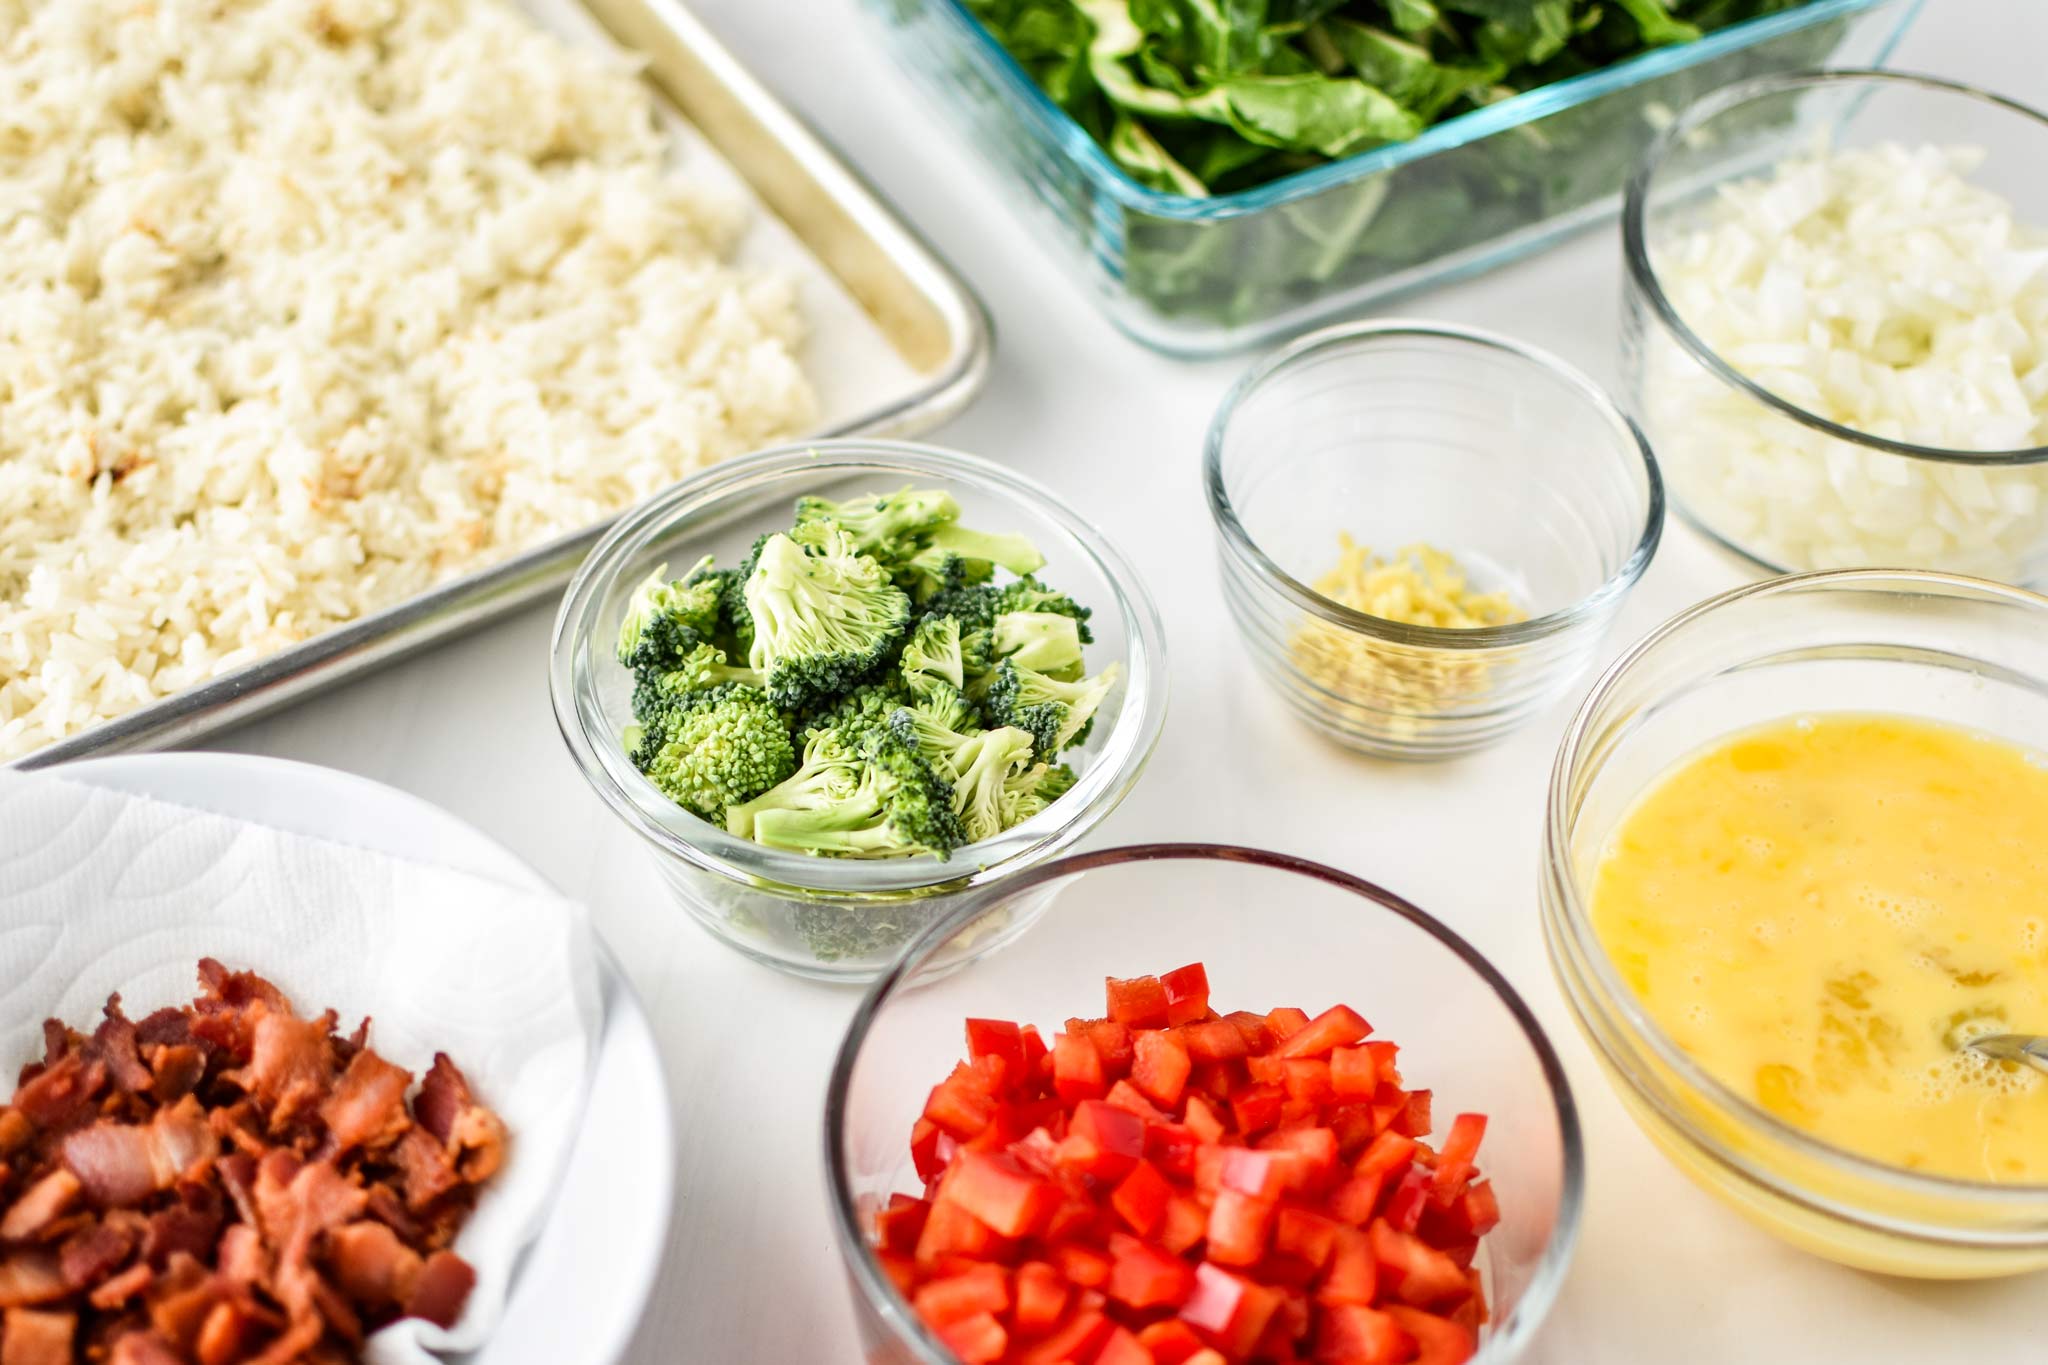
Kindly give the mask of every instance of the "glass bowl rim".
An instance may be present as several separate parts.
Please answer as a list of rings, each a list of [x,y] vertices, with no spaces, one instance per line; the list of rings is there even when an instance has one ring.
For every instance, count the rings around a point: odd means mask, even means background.
[[[1250,187],[1214,195],[1192,196],[1145,186],[1115,161],[1097,139],[1043,90],[1002,43],[961,0],[938,0],[956,23],[964,25],[987,72],[1002,81],[1041,142],[1049,142],[1079,168],[1093,186],[1127,209],[1183,223],[1210,224],[1251,216],[1309,198],[1595,102],[1613,93],[1644,87],[1663,78],[1762,45],[1787,34],[1896,7],[1904,14],[1876,59],[1884,60],[1919,16],[1927,0],[1810,0],[1796,8],[1741,20],[1687,42],[1642,49],[1607,66],[1557,80],[1433,124],[1411,138],[1372,147]]]
[[[1657,626],[1623,652],[1596,680],[1567,727],[1554,760],[1546,792],[1541,862],[1558,911],[1544,916],[1546,944],[1560,977],[1566,974],[1553,933],[1570,936],[1597,1006],[1618,1014],[1633,1044],[1646,1047],[1651,1056],[1740,1130],[1759,1131],[1810,1160],[1908,1194],[2026,1208],[2048,1197],[2048,1183],[1992,1182],[1912,1171],[1851,1152],[1790,1125],[1716,1078],[1671,1039],[1622,980],[1593,929],[1589,901],[1576,874],[1564,812],[1574,776],[1584,767],[1605,764],[1609,753],[1587,747],[1594,718],[1643,657],[1706,618],[1743,603],[1797,593],[1884,590],[1908,594],[1914,587],[1958,592],[1986,601],[2001,599],[2048,618],[2048,596],[1996,581],[1931,570],[1858,568],[1784,575],[1738,586],[1690,606]],[[1592,1045],[1615,1066],[1615,1080],[1651,1104],[1678,1132],[1751,1180],[1828,1213],[1870,1219],[1870,1213],[1801,1188],[1722,1141],[1657,1090],[1639,1081],[1632,1060],[1597,1042]],[[1561,991],[1582,1030],[1592,1031],[1574,990]],[[1926,1226],[1911,1225],[1915,1236],[1929,1237]]]
[[[1666,497],[1660,469],[1647,437],[1610,394],[1581,371],[1547,351],[1487,329],[1425,319],[1386,317],[1337,324],[1311,331],[1255,362],[1232,386],[1219,405],[1205,434],[1203,472],[1209,510],[1227,548],[1299,609],[1345,631],[1406,646],[1453,651],[1495,649],[1545,640],[1602,617],[1630,591],[1656,555],[1665,522]],[[1611,428],[1620,444],[1640,457],[1646,481],[1644,528],[1633,549],[1599,586],[1578,600],[1538,617],[1503,625],[1457,628],[1411,624],[1374,616],[1332,601],[1288,573],[1259,546],[1238,517],[1223,469],[1224,438],[1239,408],[1267,382],[1319,354],[1353,345],[1403,337],[1421,337],[1498,352],[1563,382]]]
[[[995,887],[970,896],[925,929],[867,989],[850,1020],[830,1071],[822,1122],[826,1183],[836,1239],[858,1293],[900,1340],[932,1365],[952,1365],[953,1358],[937,1343],[879,1268],[860,1222],[842,1152],[848,1097],[854,1070],[876,1016],[901,990],[916,988],[908,978],[917,965],[998,902],[1065,877],[1106,868],[1158,862],[1225,862],[1306,877],[1347,892],[1404,920],[1433,939],[1486,985],[1520,1030],[1542,1072],[1558,1125],[1562,1164],[1555,1223],[1509,1324],[1481,1340],[1476,1363],[1521,1350],[1554,1306],[1576,1248],[1585,1200],[1585,1157],[1583,1131],[1568,1076],[1541,1023],[1505,976],[1460,934],[1403,897],[1361,877],[1304,857],[1246,846],[1199,842],[1152,842],[1072,854],[1037,865]]]
[[[1067,845],[1105,817],[1127,794],[1155,750],[1164,722],[1169,690],[1163,626],[1156,607],[1132,563],[1078,512],[1038,482],[981,456],[920,443],[858,437],[792,442],[724,460],[646,499],[618,521],[580,564],[561,601],[552,631],[549,689],[557,726],[580,773],[609,808],[661,852],[732,883],[764,893],[847,901],[943,894],[996,881]],[[654,817],[649,808],[669,809],[642,777],[645,792],[633,790],[585,727],[576,695],[578,672],[602,597],[630,559],[680,521],[759,499],[763,485],[814,470],[823,479],[865,471],[936,477],[997,495],[1037,513],[1069,539],[1105,584],[1117,610],[1128,638],[1121,665],[1125,697],[1101,751],[1070,790],[1037,815],[991,839],[957,849],[950,858],[830,859],[766,848],[702,821],[687,835]]]
[[[2014,466],[2048,462],[2048,444],[1982,451],[1930,446],[1878,436],[1824,418],[1762,386],[1730,365],[1685,322],[1667,295],[1650,258],[1645,222],[1652,183],[1679,145],[1710,120],[1753,101],[1805,89],[1864,84],[1908,88],[1959,96],[2035,123],[2048,135],[2048,113],[2017,100],[1965,83],[1922,74],[1870,68],[1839,68],[1758,76],[1725,86],[1687,105],[1649,144],[1626,182],[1621,217],[1624,266],[1629,281],[1689,357],[1722,383],[1802,426],[1851,445],[1918,459],[1971,466]]]

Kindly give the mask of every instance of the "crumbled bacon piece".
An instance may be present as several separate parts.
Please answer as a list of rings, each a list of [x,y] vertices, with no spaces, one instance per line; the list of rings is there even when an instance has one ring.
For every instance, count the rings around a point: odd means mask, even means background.
[[[47,1022],[43,1058],[24,1067],[11,1104],[0,1106],[0,1365],[293,1365],[354,1360],[368,1334],[404,1315],[452,1326],[474,1286],[474,1271],[447,1247],[504,1155],[506,1130],[448,1058],[437,1055],[409,1108],[410,1074],[369,1050],[367,1021],[343,1039],[332,1012],[307,1021],[271,983],[208,959],[199,965],[203,994],[190,1006],[128,1020],[116,994],[90,1036]]]

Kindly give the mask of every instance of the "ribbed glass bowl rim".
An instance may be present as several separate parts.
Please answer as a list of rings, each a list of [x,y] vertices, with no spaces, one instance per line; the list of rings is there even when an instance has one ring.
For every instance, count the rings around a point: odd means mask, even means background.
[[[1850,444],[1918,459],[1977,466],[2023,465],[2048,461],[2048,445],[1981,451],[1928,446],[1878,436],[1826,419],[1788,400],[1739,372],[1701,339],[1683,320],[1662,286],[1650,257],[1645,220],[1652,185],[1669,156],[1706,123],[1748,103],[1805,89],[1865,85],[1916,89],[1962,96],[2038,125],[2048,149],[2048,114],[2021,102],[1968,84],[1920,74],[1865,68],[1841,68],[1755,77],[1723,87],[1686,107],[1649,145],[1626,184],[1622,213],[1623,254],[1628,278],[1679,345],[1696,362],[1722,382],[1802,426]]]
[[[1539,642],[1605,618],[1640,578],[1655,555],[1664,526],[1666,503],[1661,473],[1647,438],[1606,391],[1575,367],[1545,351],[1489,330],[1421,319],[1377,318],[1327,327],[1309,332],[1258,361],[1227,392],[1207,430],[1204,452],[1204,482],[1211,516],[1227,549],[1298,608],[1344,630],[1407,646],[1451,651],[1493,649]],[[1238,409],[1265,384],[1321,354],[1357,343],[1403,337],[1445,340],[1504,354],[1561,380],[1608,424],[1622,447],[1640,457],[1646,479],[1646,516],[1643,531],[1632,551],[1605,581],[1581,600],[1540,617],[1510,624],[1469,628],[1436,627],[1397,622],[1363,613],[1328,599],[1289,574],[1256,543],[1238,517],[1223,469],[1223,443]]]
[[[849,438],[787,444],[728,459],[660,493],[620,520],[584,559],[564,597],[554,625],[549,683],[558,728],[584,777],[611,809],[654,846],[704,871],[757,891],[832,899],[884,898],[954,891],[1008,876],[1034,856],[1070,843],[1108,814],[1136,782],[1163,729],[1168,687],[1163,628],[1156,609],[1131,563],[1081,516],[1042,485],[982,457],[920,443]],[[864,472],[942,478],[1029,507],[1068,535],[1111,590],[1127,636],[1123,705],[1108,729],[1106,744],[1069,791],[1042,813],[990,840],[959,849],[947,861],[923,857],[882,860],[829,859],[766,848],[683,814],[695,826],[687,836],[664,822],[680,814],[618,754],[616,736],[589,733],[577,702],[577,679],[603,596],[627,565],[680,521],[746,509],[762,501],[765,486],[808,471],[823,480]],[[1099,613],[1112,604],[1091,603]]]
[[[825,1101],[823,1135],[826,1178],[836,1238],[859,1292],[896,1337],[930,1365],[954,1365],[955,1358],[934,1339],[879,1268],[861,1223],[841,1143],[854,1069],[877,1014],[901,992],[919,985],[912,978],[921,964],[989,909],[1062,878],[1105,868],[1159,862],[1232,863],[1310,879],[1344,890],[1420,929],[1444,947],[1486,985],[1512,1017],[1537,1058],[1555,1108],[1563,1161],[1555,1227],[1509,1323],[1483,1339],[1474,1363],[1511,1358],[1525,1347],[1555,1302],[1576,1245],[1583,1210],[1585,1163],[1582,1129],[1566,1072],[1540,1023],[1508,980],[1462,936],[1406,899],[1370,881],[1303,857],[1243,846],[1205,843],[1146,843],[1069,855],[1042,864],[989,890],[971,895],[926,929],[869,988],[854,1013],[834,1061]]]
[[[1717,1116],[1762,1133],[1805,1157],[1907,1194],[2025,1209],[2048,1202],[2048,1184],[1997,1183],[1914,1172],[1850,1152],[1791,1126],[1711,1075],[1660,1028],[1620,976],[1593,929],[1589,901],[1578,880],[1565,813],[1573,783],[1583,766],[1604,764],[1610,749],[1590,750],[1592,725],[1636,665],[1659,646],[1728,608],[1790,594],[1887,591],[1910,597],[1930,588],[2010,603],[2038,615],[2048,631],[2048,596],[1989,580],[1930,570],[1848,569],[1787,575],[1741,586],[1695,604],[1649,632],[1621,655],[1594,684],[1566,730],[1553,765],[1547,793],[1542,846],[1543,874],[1551,894],[1543,898],[1546,945],[1558,974],[1583,974],[1596,1006],[1615,1013],[1629,1031],[1629,1042],[1642,1046],[1692,1094],[1706,1099]],[[1895,1228],[1929,1240],[1944,1238],[1977,1246],[1993,1239],[1957,1238],[1953,1230],[1891,1218],[1808,1191],[1732,1148],[1657,1089],[1642,1082],[1632,1057],[1617,1055],[1603,1042],[1573,990],[1565,989],[1567,1006],[1625,1083],[1677,1129],[1749,1179],[1830,1214]],[[2041,1241],[2036,1231],[2012,1238],[2030,1245]],[[1577,956],[1570,966],[1563,959],[1567,948]]]

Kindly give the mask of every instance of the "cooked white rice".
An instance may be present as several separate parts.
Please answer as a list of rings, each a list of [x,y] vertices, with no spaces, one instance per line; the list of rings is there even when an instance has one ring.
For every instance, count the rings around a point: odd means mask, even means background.
[[[741,209],[668,171],[648,92],[629,70],[547,35],[502,0],[0,0],[0,760],[19,755],[518,550],[594,522],[701,465],[787,435],[810,421],[813,397],[795,358],[799,325],[789,284],[729,266]]]

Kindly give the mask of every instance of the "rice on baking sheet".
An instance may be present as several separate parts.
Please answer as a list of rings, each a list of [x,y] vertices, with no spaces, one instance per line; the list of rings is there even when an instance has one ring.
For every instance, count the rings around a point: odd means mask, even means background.
[[[789,282],[731,267],[744,210],[667,170],[649,91],[625,65],[550,36],[503,0],[0,0],[0,762],[528,547],[591,524],[709,462],[785,437],[811,421],[814,396],[795,358],[801,328]]]

